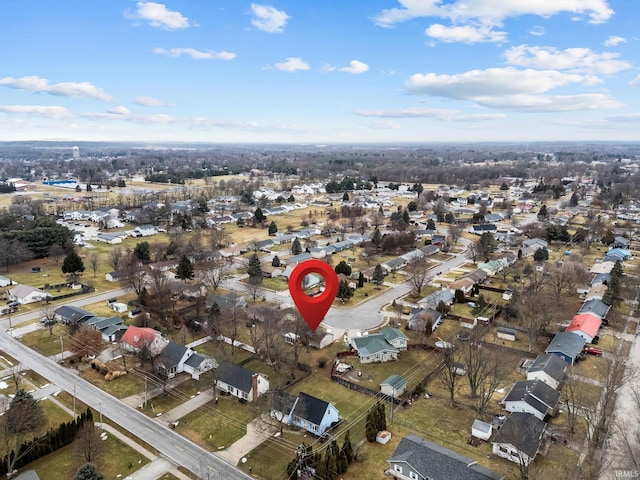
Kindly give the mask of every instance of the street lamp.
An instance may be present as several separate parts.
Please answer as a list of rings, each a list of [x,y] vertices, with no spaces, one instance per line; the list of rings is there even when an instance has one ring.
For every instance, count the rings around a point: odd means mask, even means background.
[[[100,424],[100,428],[102,431],[103,427],[102,412],[102,404],[100,400],[99,403],[99,408]]]

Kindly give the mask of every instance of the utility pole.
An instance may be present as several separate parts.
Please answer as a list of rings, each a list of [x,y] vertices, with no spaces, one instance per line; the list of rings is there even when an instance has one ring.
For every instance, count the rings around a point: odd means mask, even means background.
[[[145,380],[144,397],[144,401],[143,408],[146,408],[147,402],[147,378],[145,375],[144,380]],[[215,395],[215,392],[214,393]]]
[[[63,341],[63,337],[61,334],[59,338],[60,339],[61,347],[61,364],[64,363],[64,354]]]
[[[99,408],[100,424],[100,428],[102,431],[103,427],[102,410],[102,404],[100,400],[99,403]]]
[[[75,384],[73,387],[73,411],[74,419],[76,416],[76,395],[77,391],[76,386]]]

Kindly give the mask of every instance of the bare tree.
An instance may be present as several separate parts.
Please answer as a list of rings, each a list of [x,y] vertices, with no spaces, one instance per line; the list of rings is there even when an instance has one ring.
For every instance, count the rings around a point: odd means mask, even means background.
[[[80,356],[86,356],[98,354],[102,346],[102,337],[100,332],[87,325],[81,325],[71,339],[69,348]]]
[[[592,408],[595,406],[590,404],[590,398],[587,394],[587,390],[593,390],[592,387],[581,381],[579,377],[573,373],[573,365],[568,370],[567,376],[562,389],[562,399],[566,406],[567,414],[567,425],[571,434],[575,433],[577,422],[581,415],[582,408]]]
[[[20,390],[20,385],[23,379],[22,374],[22,370],[24,369],[23,365],[20,363],[9,368],[10,376],[14,384],[16,391]]]
[[[119,246],[115,246],[110,249],[109,254],[109,264],[115,272],[119,269],[121,260],[122,260],[124,253],[123,249]]]
[[[96,277],[96,273],[99,265],[99,259],[100,257],[98,252],[96,251],[91,251],[88,255],[88,262],[93,272],[93,276]]]
[[[476,400],[476,407],[480,413],[484,416],[487,408],[493,396],[496,391],[504,381],[508,373],[508,367],[502,360],[496,350],[489,346],[472,342],[468,342],[462,349],[462,357],[466,370],[471,394]]]
[[[427,279],[428,267],[428,260],[423,256],[412,260],[411,260],[405,269],[409,275],[413,290],[416,296],[420,296]]]
[[[146,273],[137,257],[130,251],[120,262],[122,269],[123,276],[127,283],[127,287],[139,297],[144,289],[147,281]]]
[[[168,301],[171,301],[172,295],[169,281],[164,272],[158,269],[151,269],[148,275],[147,298],[147,309],[154,319],[164,328],[169,328],[170,315],[167,306]]]
[[[199,273],[200,280],[208,287],[212,288],[214,292],[220,287],[223,282],[231,276],[233,269],[233,259],[226,257],[222,257],[212,261],[210,266]]]
[[[218,250],[227,246],[229,242],[229,236],[226,232],[223,226],[219,227],[215,227],[210,229],[208,235],[207,242],[209,246],[213,251]]]
[[[452,246],[456,246],[461,236],[464,229],[464,226],[461,224],[455,224],[453,223],[449,225],[448,230],[449,235]]]
[[[62,245],[58,243],[53,243],[50,248],[49,253],[50,256],[54,257],[56,264],[59,263],[59,260],[61,256],[65,255],[66,252]]]
[[[459,374],[460,363],[459,360],[459,355],[453,347],[452,345],[450,348],[446,348],[444,352],[444,359],[442,368],[439,377],[442,384],[449,394],[449,405],[453,407],[456,404],[455,397],[460,388],[460,382],[462,378]]]
[[[42,317],[41,322],[42,320],[43,325],[49,329],[50,336],[54,335],[53,334],[53,328],[57,322],[55,310],[55,306],[50,303],[45,303],[41,310]]]
[[[229,339],[232,359],[236,357],[238,345],[238,338],[242,328],[247,324],[247,317],[246,312],[241,306],[233,305],[227,308],[223,308],[220,312],[218,318],[218,322],[220,330],[220,334]]]
[[[104,450],[103,445],[104,445],[100,437],[101,433],[100,429],[96,426],[94,422],[86,421],[80,428],[77,433],[74,443],[76,454],[82,458],[86,462],[96,462],[100,457]]]
[[[467,246],[467,254],[474,264],[475,264],[480,253],[479,245],[478,242],[470,242]]]

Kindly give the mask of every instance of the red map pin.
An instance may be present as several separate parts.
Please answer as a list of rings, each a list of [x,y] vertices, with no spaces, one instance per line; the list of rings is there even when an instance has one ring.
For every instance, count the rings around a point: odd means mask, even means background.
[[[316,330],[324,318],[338,292],[338,278],[334,270],[325,262],[318,260],[307,260],[297,265],[293,270],[290,275],[288,283],[289,291],[293,299],[295,304],[305,321],[312,331]],[[302,286],[302,282],[306,275],[314,273],[318,274],[324,278],[325,284],[325,290],[319,296],[311,297],[305,293]]]

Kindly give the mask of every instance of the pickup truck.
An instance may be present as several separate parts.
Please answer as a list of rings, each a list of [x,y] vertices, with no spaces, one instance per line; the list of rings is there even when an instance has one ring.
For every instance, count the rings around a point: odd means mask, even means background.
[[[586,346],[583,348],[583,352],[589,354],[601,357],[603,353],[602,350],[590,346]]]

